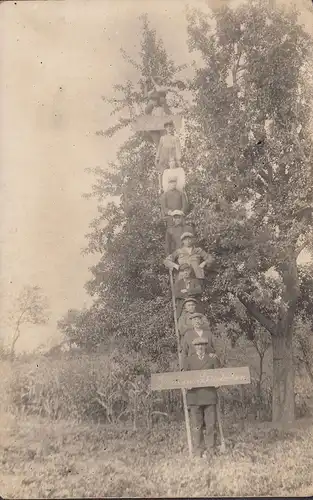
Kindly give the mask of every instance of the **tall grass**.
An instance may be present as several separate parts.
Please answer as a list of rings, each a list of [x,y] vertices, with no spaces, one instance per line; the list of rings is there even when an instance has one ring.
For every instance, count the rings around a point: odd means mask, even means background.
[[[150,378],[151,372],[177,369],[175,358],[166,360],[166,366],[159,366],[141,358],[139,354],[122,353],[117,350],[110,354],[85,354],[65,355],[60,359],[50,359],[44,356],[37,356],[31,361],[3,362],[0,388],[3,403],[12,413],[43,416],[54,420],[61,419],[73,419],[77,421],[88,421],[114,423],[129,421],[135,430],[139,426],[150,428],[156,420],[178,420],[183,418],[181,395],[180,391],[170,391],[150,392]],[[271,419],[271,379],[269,371],[262,377],[261,401],[256,397],[259,379],[255,371],[255,362],[249,361],[251,374],[251,385],[227,387],[220,390],[224,417],[230,420],[259,419],[267,420]],[[303,377],[297,383],[297,397],[298,411],[303,415],[307,409],[305,400],[308,389]],[[247,364],[247,360],[241,359],[240,350],[239,354],[232,353],[228,360],[231,366]]]

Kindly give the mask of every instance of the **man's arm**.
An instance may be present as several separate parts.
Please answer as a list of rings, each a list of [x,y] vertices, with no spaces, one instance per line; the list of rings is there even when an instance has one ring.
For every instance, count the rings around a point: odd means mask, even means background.
[[[176,149],[176,157],[179,164],[180,164],[181,160],[181,146],[180,141],[178,137],[174,138],[176,139],[175,143]]]
[[[186,332],[183,338],[182,343],[182,352],[183,362],[187,359],[188,355],[189,348],[188,339],[188,333]]]
[[[182,210],[186,216],[186,213],[187,215],[189,209],[189,205],[186,194],[185,194],[183,190],[182,195]]]
[[[200,265],[201,268],[204,268],[205,266],[212,267],[212,266],[214,263],[214,259],[212,255],[208,253],[204,250],[203,249],[199,249],[199,254],[203,261]]]
[[[164,138],[162,135],[161,137],[157,148],[155,160],[155,164],[156,166],[159,162],[160,156],[161,151],[163,147]]]
[[[161,197],[160,195],[160,199],[161,211],[162,217],[166,217],[164,216],[167,215],[166,197],[166,193],[162,193]]]
[[[214,359],[214,368],[219,369],[217,368],[221,368],[221,363],[218,357],[217,358],[217,354],[216,357]]]
[[[171,253],[172,247],[172,236],[169,230],[166,231],[165,240],[165,254],[168,255]]]
[[[166,258],[164,261],[164,265],[168,268],[172,270],[175,269],[179,270],[179,265],[177,264],[175,264],[175,260],[176,260],[178,256],[177,251],[174,251],[173,253],[166,257]]]
[[[221,362],[217,354],[216,349],[215,342],[213,341],[213,337],[212,334],[209,338],[209,345],[211,349],[211,351],[208,356],[214,359],[214,368],[218,368],[222,367]]]
[[[188,371],[189,369],[189,360],[188,356],[185,356],[183,359],[183,369],[184,371]]]
[[[183,280],[178,280],[175,285],[175,297],[178,298],[182,299],[186,297],[186,292],[183,292],[183,287],[184,285]]]

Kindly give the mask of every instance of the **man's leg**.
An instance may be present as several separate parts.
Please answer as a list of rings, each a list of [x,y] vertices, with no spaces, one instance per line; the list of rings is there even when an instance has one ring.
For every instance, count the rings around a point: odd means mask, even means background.
[[[212,450],[215,448],[216,444],[217,437],[216,430],[216,424],[217,420],[216,413],[216,406],[214,403],[213,405],[209,405],[204,407],[204,417],[206,429],[206,442],[207,448],[208,450]]]
[[[192,405],[190,408],[190,414],[191,418],[192,430],[194,446],[194,451],[196,456],[201,456],[204,449],[203,426],[204,422],[203,407],[199,406]]]

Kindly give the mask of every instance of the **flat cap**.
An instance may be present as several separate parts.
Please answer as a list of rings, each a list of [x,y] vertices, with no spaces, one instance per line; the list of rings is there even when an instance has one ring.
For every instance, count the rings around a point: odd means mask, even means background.
[[[194,237],[194,234],[190,232],[184,232],[181,236],[180,240],[181,239],[182,240],[186,238],[187,237]]]
[[[205,317],[204,314],[203,314],[199,312],[194,312],[196,313],[192,313],[190,316],[190,319],[193,319],[198,317],[201,318]]]
[[[170,212],[170,215],[173,216],[183,216],[185,215],[183,211],[179,210],[174,210]]]
[[[173,120],[168,120],[164,122],[164,127],[169,126],[174,126],[174,124]]]
[[[204,345],[210,343],[207,341],[209,340],[200,336],[197,338],[195,338],[192,342],[193,345]]]
[[[192,266],[191,265],[187,263],[184,263],[179,266],[179,271],[187,270],[188,269],[192,269]]]
[[[194,302],[192,303],[198,304],[198,300],[192,297],[188,297],[190,298],[187,298],[184,300],[182,305],[184,306],[185,304],[189,302]]]

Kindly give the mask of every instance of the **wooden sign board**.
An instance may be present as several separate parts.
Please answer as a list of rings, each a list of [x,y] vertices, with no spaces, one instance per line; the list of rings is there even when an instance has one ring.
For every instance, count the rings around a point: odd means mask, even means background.
[[[249,384],[251,381],[249,367],[236,367],[232,368],[224,368],[204,370],[198,370],[178,372],[173,372],[153,374],[151,376],[151,390],[162,390],[179,389],[183,388],[188,389],[200,387],[217,387],[231,385],[236,385]]]
[[[173,120],[176,130],[180,129],[182,125],[182,117],[179,115],[169,115],[161,116],[145,115],[141,115],[136,118],[133,123],[133,130],[142,132],[157,131],[164,131],[164,123],[170,120]]]

